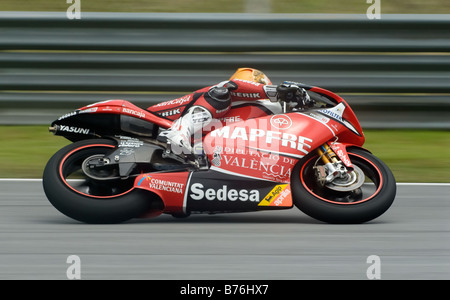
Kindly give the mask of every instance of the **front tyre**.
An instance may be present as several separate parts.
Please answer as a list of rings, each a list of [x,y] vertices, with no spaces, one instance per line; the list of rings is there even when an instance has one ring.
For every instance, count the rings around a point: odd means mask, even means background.
[[[116,144],[113,140],[101,139],[85,140],[68,145],[57,152],[47,163],[43,176],[43,185],[46,196],[55,208],[67,216],[76,220],[87,223],[119,223],[143,215],[151,208],[151,200],[145,191],[134,189],[134,179],[122,180],[118,177],[114,168],[102,168],[92,171],[87,175],[86,163],[92,160],[97,160],[111,152],[116,148]]]
[[[330,189],[320,185],[317,181],[313,167],[318,156],[308,157],[305,162],[297,164],[294,169],[292,175],[292,186],[294,205],[307,215],[324,222],[331,223],[360,223],[367,222],[378,217],[384,213],[392,204],[396,194],[396,181],[390,169],[379,159],[365,150],[357,148],[351,148],[347,150],[352,163],[364,173],[364,183],[359,187],[354,190],[342,192]]]

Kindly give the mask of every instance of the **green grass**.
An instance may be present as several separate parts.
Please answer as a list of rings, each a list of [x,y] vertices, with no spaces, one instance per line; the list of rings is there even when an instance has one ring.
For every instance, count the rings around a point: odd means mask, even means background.
[[[204,12],[239,13],[248,11],[247,7],[257,5],[262,1],[236,0],[138,0],[123,0],[119,1],[103,0],[97,0],[93,1],[81,0],[81,12],[184,12],[188,13],[195,12]],[[275,13],[346,13],[365,14],[370,5],[364,0],[341,0],[337,1],[321,0],[271,0],[269,4],[269,11]],[[391,1],[381,0],[381,13],[414,14],[426,13],[435,14],[443,14],[450,13],[450,1],[446,0],[401,0]],[[35,0],[31,1],[17,0],[0,0],[0,11],[60,11],[65,12],[71,4],[67,4],[65,0]]]
[[[408,130],[389,130],[383,131],[365,130],[366,142],[364,146],[381,159],[391,168],[398,182],[450,182],[450,173],[449,169],[450,163],[450,131]]]
[[[48,126],[0,126],[0,178],[40,178],[47,162],[50,158],[57,150],[70,142],[61,137],[57,137],[48,132]]]
[[[365,147],[385,162],[392,170],[398,182],[450,182],[450,172],[448,168],[450,164],[450,131],[402,130],[365,130],[366,142]],[[0,178],[40,178],[47,161],[58,149],[69,143],[66,139],[52,135],[48,131],[46,126],[0,126],[0,161]]]

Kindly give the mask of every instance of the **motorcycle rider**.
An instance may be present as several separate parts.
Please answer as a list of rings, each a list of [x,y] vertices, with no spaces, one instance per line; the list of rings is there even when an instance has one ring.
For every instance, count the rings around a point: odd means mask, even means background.
[[[310,98],[305,89],[298,86],[298,83],[286,81],[279,85],[273,85],[267,76],[261,71],[251,68],[239,68],[231,77],[230,79],[213,86],[203,88],[178,99],[190,99],[180,118],[177,119],[170,128],[160,133],[156,139],[160,141],[182,149],[183,153],[190,155],[193,151],[191,140],[192,135],[197,132],[210,123],[213,119],[223,117],[229,110],[233,101],[252,101],[268,99],[272,102],[285,101],[290,108],[303,109],[311,106],[315,103]]]

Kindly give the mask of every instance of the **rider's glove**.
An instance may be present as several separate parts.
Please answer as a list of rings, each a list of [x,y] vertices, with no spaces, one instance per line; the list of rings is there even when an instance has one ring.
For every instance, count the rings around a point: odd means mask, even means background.
[[[277,86],[277,97],[279,101],[283,101],[287,103],[290,108],[300,109],[304,109],[314,106],[314,101],[310,97],[304,88],[300,88],[295,82],[288,82],[286,81],[281,84]]]

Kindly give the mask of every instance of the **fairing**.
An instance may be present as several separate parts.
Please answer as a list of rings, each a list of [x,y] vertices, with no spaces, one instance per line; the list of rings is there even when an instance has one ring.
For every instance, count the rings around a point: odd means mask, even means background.
[[[349,146],[362,146],[364,142],[364,135],[356,117],[344,99],[331,92],[320,88],[304,86],[308,90],[322,95],[332,100],[330,105],[324,108],[281,114],[280,105],[264,101],[234,103],[229,112],[222,118],[213,122],[204,131],[203,148],[211,164],[208,170],[182,169],[183,165],[175,171],[161,171],[141,174],[136,177],[134,187],[154,193],[162,199],[165,213],[248,211],[278,208],[289,208],[293,205],[290,185],[293,168],[299,161],[325,143],[329,144],[346,157],[345,149]],[[179,117],[191,99],[183,97],[156,105],[144,110],[124,100],[110,100],[92,104],[61,117],[52,124],[59,134],[73,140],[102,136],[126,135],[149,140],[157,135],[160,128],[167,128],[172,125],[172,121]]]

